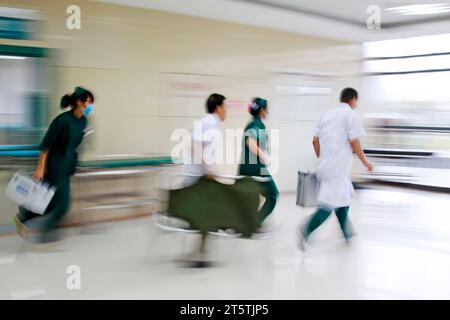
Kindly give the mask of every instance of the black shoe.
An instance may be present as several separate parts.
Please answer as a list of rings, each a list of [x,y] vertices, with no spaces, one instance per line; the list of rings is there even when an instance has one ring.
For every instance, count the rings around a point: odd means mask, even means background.
[[[200,261],[192,261],[188,267],[193,268],[205,268],[212,267],[213,265],[213,263],[209,261],[204,261],[198,260]]]
[[[193,255],[189,255],[182,257],[176,261],[181,267],[188,268],[203,268],[212,267],[216,264],[209,260],[205,254],[195,254]]]

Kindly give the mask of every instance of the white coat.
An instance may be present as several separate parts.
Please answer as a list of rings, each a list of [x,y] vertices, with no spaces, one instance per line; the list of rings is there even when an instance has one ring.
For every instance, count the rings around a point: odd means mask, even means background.
[[[350,205],[351,198],[354,194],[354,189],[350,179],[350,171],[353,153],[350,141],[358,139],[365,135],[365,132],[358,115],[347,103],[340,103],[338,106],[325,112],[320,118],[315,130],[314,135],[319,139],[320,147],[319,163],[317,171],[318,189],[318,195],[317,197],[319,205],[331,208],[345,207]]]
[[[186,169],[187,173],[201,176],[208,173],[211,174],[217,174],[216,164],[217,160],[216,158],[220,150],[221,145],[219,145],[218,136],[220,133],[220,118],[215,114],[208,114],[201,119],[202,120],[196,122],[193,128],[190,154],[190,158],[187,162]],[[198,178],[188,179],[193,182]]]

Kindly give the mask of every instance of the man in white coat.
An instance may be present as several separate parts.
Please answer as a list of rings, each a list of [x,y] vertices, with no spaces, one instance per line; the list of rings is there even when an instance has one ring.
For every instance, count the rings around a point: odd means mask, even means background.
[[[184,188],[197,182],[200,177],[205,176],[213,180],[218,174],[216,166],[218,163],[218,156],[223,146],[220,144],[221,140],[220,124],[226,119],[226,97],[217,93],[213,93],[208,98],[206,102],[206,109],[207,115],[195,123],[193,131],[190,154],[190,158],[187,164],[186,170],[188,175],[184,180]],[[195,250],[193,254],[186,257],[184,262],[190,263],[194,266],[199,267],[205,267],[211,264],[207,261],[206,242],[206,235],[201,235],[199,251]],[[214,201],[213,198],[208,201]]]
[[[226,97],[220,94],[214,93],[207,98],[206,107],[207,115],[203,117],[200,121],[196,121],[193,132],[192,137],[190,153],[190,158],[187,164],[186,169],[187,173],[195,176],[188,176],[184,181],[185,186],[191,185],[198,181],[201,176],[205,175],[212,178],[218,174],[216,166],[219,153],[223,146],[219,144],[221,135],[220,128],[220,123],[224,121],[226,117]]]
[[[360,138],[364,136],[365,132],[358,115],[354,110],[357,104],[358,94],[354,88],[346,88],[341,91],[340,104],[324,113],[320,118],[315,131],[313,141],[314,150],[319,161],[317,172],[318,188],[318,209],[309,219],[306,225],[301,228],[299,248],[304,251],[304,242],[308,240],[310,234],[322,224],[334,210],[347,242],[353,235],[347,218],[351,199],[355,191],[349,176],[353,153],[353,151],[370,173],[374,168],[366,158],[360,143]]]

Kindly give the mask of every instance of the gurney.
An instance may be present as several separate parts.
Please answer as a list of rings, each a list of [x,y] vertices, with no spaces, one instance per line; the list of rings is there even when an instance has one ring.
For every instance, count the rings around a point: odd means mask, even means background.
[[[166,173],[164,179],[171,185],[158,186],[167,192],[167,201],[166,210],[154,217],[155,225],[162,230],[169,231],[192,233],[199,233],[203,240],[200,246],[200,252],[202,252],[208,235],[229,237],[250,238],[258,230],[257,215],[260,203],[260,182],[264,182],[267,178],[236,176],[217,176],[213,179],[189,174]],[[176,180],[182,181],[191,176],[195,182],[186,187],[181,181],[177,185]],[[223,230],[234,231],[231,233]]]

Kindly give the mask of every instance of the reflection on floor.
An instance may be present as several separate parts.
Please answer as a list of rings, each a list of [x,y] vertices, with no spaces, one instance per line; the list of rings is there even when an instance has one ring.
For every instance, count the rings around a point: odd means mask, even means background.
[[[267,240],[249,240],[222,238],[213,238],[210,247],[212,258],[219,263],[216,267],[205,269],[179,268],[174,261],[194,246],[197,236],[189,234],[164,233],[156,229],[149,218],[72,230],[72,235],[53,246],[38,247],[25,243],[17,236],[0,238],[0,299],[256,299],[450,299],[450,293],[450,196],[445,194],[384,188],[359,190],[350,214],[359,236],[350,247],[346,247],[340,235],[337,220],[333,215],[314,235],[306,253],[302,254],[296,249],[296,230],[298,225],[312,210],[295,207],[295,194],[283,194],[272,221],[275,228]],[[78,265],[81,270],[81,290],[68,290],[66,283],[69,276],[66,268],[71,265]]]

